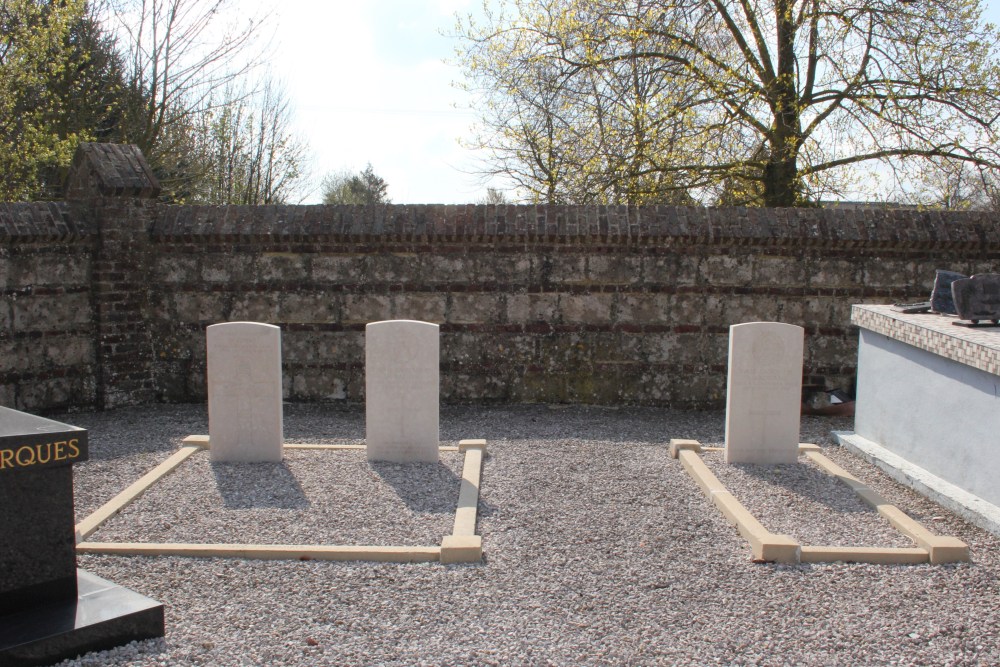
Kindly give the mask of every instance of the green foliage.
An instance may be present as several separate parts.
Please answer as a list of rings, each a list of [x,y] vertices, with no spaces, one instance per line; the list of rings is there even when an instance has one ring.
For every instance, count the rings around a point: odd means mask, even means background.
[[[491,151],[490,175],[506,175],[534,200],[556,202],[681,203],[696,196],[701,202],[789,206],[841,194],[857,179],[858,166],[875,163],[897,179],[912,177],[913,166],[931,158],[989,169],[1000,167],[1000,38],[995,27],[982,24],[979,0],[922,0],[906,3],[889,0],[640,0],[500,0],[491,4],[484,23],[459,22],[467,87],[480,96],[481,131],[474,145]]]
[[[288,201],[303,176],[306,148],[290,134],[288,103],[280,89],[266,81],[254,87],[246,85],[262,56],[253,41],[261,20],[253,17],[235,28],[220,26],[233,0],[99,0],[96,10],[81,0],[1,0],[0,5],[0,199],[17,200],[57,197],[73,154],[81,141],[129,142],[139,146],[164,187],[164,197],[172,201],[261,204]]]
[[[372,165],[368,164],[362,172],[356,173],[344,171],[327,175],[322,182],[323,203],[328,205],[337,204],[364,205],[392,203],[387,194],[388,185],[384,179],[375,174]]]
[[[68,165],[79,142],[91,138],[88,130],[53,122],[68,113],[71,94],[61,93],[53,83],[67,79],[76,55],[78,64],[84,64],[69,43],[73,27],[84,15],[83,0],[67,0],[52,3],[33,0],[5,0],[0,7],[0,199],[9,201],[33,198],[45,190],[40,180],[43,172]]]
[[[59,75],[50,79],[47,84],[50,94],[59,102],[56,113],[45,121],[61,136],[82,136],[94,141],[122,142],[127,140],[127,116],[130,105],[123,64],[114,40],[103,28],[92,10],[87,9],[81,17],[72,24],[65,45],[68,51],[68,66],[61,70]],[[40,171],[38,181],[39,190],[37,196],[50,199],[60,196],[67,163],[48,165]]]

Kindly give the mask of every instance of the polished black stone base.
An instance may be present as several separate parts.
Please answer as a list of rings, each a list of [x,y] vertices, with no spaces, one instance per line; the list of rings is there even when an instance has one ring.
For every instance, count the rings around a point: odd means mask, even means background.
[[[62,600],[77,598],[77,574],[74,529],[73,488],[72,466],[0,473],[0,548],[0,617],[38,605],[58,604]]]
[[[165,636],[163,604],[82,570],[77,570],[78,582],[78,598],[55,602],[28,610],[0,616],[0,667],[36,665],[46,665],[91,651],[112,648],[132,641]]]

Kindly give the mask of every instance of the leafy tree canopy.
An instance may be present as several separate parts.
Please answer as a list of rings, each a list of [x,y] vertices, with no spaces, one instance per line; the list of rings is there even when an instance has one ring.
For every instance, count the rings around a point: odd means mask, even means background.
[[[327,175],[322,182],[323,204],[351,204],[355,205],[386,204],[392,203],[387,194],[388,186],[385,180],[375,173],[371,164],[368,164],[363,171],[356,173],[343,171]]]
[[[983,24],[978,0],[498,0],[480,24],[470,19],[459,23],[468,87],[482,95],[480,146],[492,151],[491,172],[508,176],[539,200],[586,202],[588,197],[633,204],[677,199],[676,193],[693,194],[706,203],[795,205],[843,193],[866,167],[900,175],[927,158],[995,170],[1000,164],[1000,75],[997,28]]]
[[[91,138],[90,128],[72,127],[54,122],[68,112],[67,91],[58,89],[53,83],[67,78],[74,65],[85,66],[87,61],[74,52],[70,40],[73,29],[85,16],[83,0],[68,0],[52,3],[29,0],[5,0],[0,7],[0,176],[0,198],[8,200],[33,198],[42,192],[41,175],[45,170],[68,164],[79,142]]]
[[[172,201],[261,204],[288,201],[302,177],[306,158],[304,145],[291,134],[289,104],[281,89],[258,71],[263,56],[256,39],[263,20],[255,16],[222,25],[237,8],[234,0],[92,0],[3,0],[0,4],[0,201],[58,197],[65,172],[79,142],[92,140],[132,143],[140,147],[164,188],[164,197]]]

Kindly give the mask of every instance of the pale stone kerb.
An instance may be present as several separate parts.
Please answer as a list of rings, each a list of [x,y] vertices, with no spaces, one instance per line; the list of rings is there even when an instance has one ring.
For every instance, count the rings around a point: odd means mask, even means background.
[[[441,549],[437,547],[402,546],[329,546],[266,544],[203,544],[181,543],[128,543],[82,542],[77,545],[77,553],[121,555],[168,556],[203,558],[236,558],[245,559],[307,561],[312,560],[381,562],[402,563],[434,562],[439,560]]]
[[[968,545],[957,538],[950,536],[934,536],[919,544],[929,552],[931,564],[941,564],[967,562],[971,559]]]
[[[738,531],[750,544],[754,560],[762,562],[795,563],[799,562],[799,543],[789,536],[771,533],[728,491],[713,491],[711,497],[714,503],[731,523],[736,526]]]
[[[477,448],[482,450],[483,454],[487,454],[487,441],[484,439],[468,439],[459,441],[458,451],[464,453],[470,449]]]
[[[678,457],[685,469],[698,485],[709,499],[713,499],[713,493],[716,491],[726,491],[725,487],[703,462],[699,453],[692,450],[680,449],[678,452]]]
[[[969,561],[968,545],[954,537],[934,535],[894,506],[890,505],[865,485],[821,454],[818,446],[807,443],[800,444],[800,451],[816,463],[825,472],[838,478],[870,504],[897,529],[918,544],[913,548],[803,546],[790,536],[771,533],[732,495],[711,471],[700,456],[700,447],[697,441],[674,439],[671,443],[671,456],[679,458],[688,473],[750,546],[754,562],[800,563],[843,562],[882,564],[954,563]]]
[[[676,460],[680,455],[680,452],[686,450],[693,451],[697,453],[701,453],[701,446],[698,440],[680,439],[670,439],[669,446],[670,456]]]
[[[473,563],[482,561],[482,538],[474,533],[482,462],[487,441],[479,439],[461,441],[466,458],[463,471],[462,488],[456,513],[455,534],[444,537],[440,546],[354,546],[332,545],[141,543],[90,542],[85,540],[109,519],[193,454],[209,448],[210,436],[192,435],[184,438],[181,448],[158,466],[76,526],[77,552],[94,554],[234,558],[288,560],[322,560],[412,563],[418,562]],[[364,446],[342,445],[293,444],[287,446],[302,449],[356,450]],[[447,451],[458,451],[459,447],[446,446],[440,449]]]
[[[456,510],[453,533],[442,539],[440,559],[443,564],[480,562],[482,558],[482,537],[475,534],[477,517],[483,458],[486,452],[486,439],[470,439],[460,441],[458,449],[465,454],[460,492]]]
[[[807,456],[822,469],[830,475],[835,477],[854,491],[868,504],[874,508],[900,532],[912,540],[929,554],[929,559],[932,564],[967,562],[970,557],[968,545],[955,537],[935,535],[918,522],[901,510],[887,501],[882,496],[845,470],[817,451],[808,451]]]
[[[186,437],[182,440],[182,444],[194,446],[204,449],[208,449],[210,446],[210,437],[207,435],[191,435]]]
[[[767,563],[795,564],[800,562],[801,556],[801,545],[790,536],[769,534],[765,539],[758,541],[750,540],[754,554],[754,560]]]
[[[474,563],[482,560],[482,538],[477,535],[450,535],[443,538],[440,550],[440,560],[441,564]]]
[[[852,432],[835,431],[831,433],[841,446],[879,468],[891,478],[921,494],[966,520],[995,534],[1000,534],[1000,508],[910,463],[901,457],[870,441]]]
[[[453,532],[453,536],[468,535],[474,535],[476,526],[482,465],[484,450],[478,447],[466,450],[458,502],[457,504]]]
[[[801,563],[826,563],[837,562],[888,565],[901,565],[924,564],[929,562],[928,552],[921,548],[886,548],[864,547],[812,546],[802,546],[800,555]]]
[[[769,531],[733,496],[710,470],[701,458],[699,450],[695,448],[697,441],[687,441],[672,441],[672,448],[680,459],[685,469],[728,521],[737,528],[738,532],[750,545],[754,562],[798,563],[800,544],[788,536],[774,534]]]

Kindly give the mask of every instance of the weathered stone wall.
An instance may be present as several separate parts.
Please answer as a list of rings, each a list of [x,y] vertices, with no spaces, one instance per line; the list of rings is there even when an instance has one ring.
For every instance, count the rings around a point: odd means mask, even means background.
[[[849,325],[850,304],[927,299],[936,267],[972,273],[1000,269],[1000,220],[993,214],[904,211],[502,206],[256,207],[183,207],[154,205],[141,167],[99,171],[102,159],[132,164],[137,155],[92,148],[73,181],[76,203],[47,205],[67,219],[85,211],[70,244],[54,243],[50,235],[2,236],[15,217],[0,215],[0,270],[6,310],[0,310],[0,345],[20,344],[19,369],[0,370],[0,402],[29,409],[205,399],[204,328],[219,321],[255,320],[282,326],[285,396],[292,400],[364,400],[364,324],[390,318],[420,319],[441,324],[443,399],[449,401],[641,403],[682,407],[718,407],[724,403],[728,326],[745,321],[774,319],[806,328],[805,382],[818,387],[848,386],[856,368],[856,330]],[[23,258],[34,255],[76,257],[78,269],[45,289],[59,290],[43,336],[15,323],[11,296],[24,288]],[[42,346],[46,336],[87,340],[86,352],[57,363]],[[58,395],[39,389],[59,367],[88,386]],[[131,179],[124,186],[115,178],[123,171]]]
[[[50,408],[94,405],[96,392],[96,331],[91,304],[91,269],[93,250],[92,236],[67,204],[0,204],[0,405],[15,407]]]
[[[724,400],[728,325],[755,320],[787,321],[806,328],[805,381],[818,387],[849,386],[856,368],[856,330],[849,325],[851,303],[926,299],[937,267],[973,272],[996,269],[1000,250],[985,234],[997,234],[996,222],[976,214],[852,211],[762,211],[735,209],[410,206],[379,208],[298,207],[249,209],[201,207],[174,210],[154,227],[154,283],[161,285],[154,309],[160,356],[169,366],[167,396],[176,401],[204,395],[204,327],[214,322],[249,319],[279,324],[283,329],[286,395],[293,400],[363,399],[363,333],[366,322],[392,318],[419,319],[442,324],[442,395],[448,401],[528,401],[662,404],[689,407],[719,406]]]

